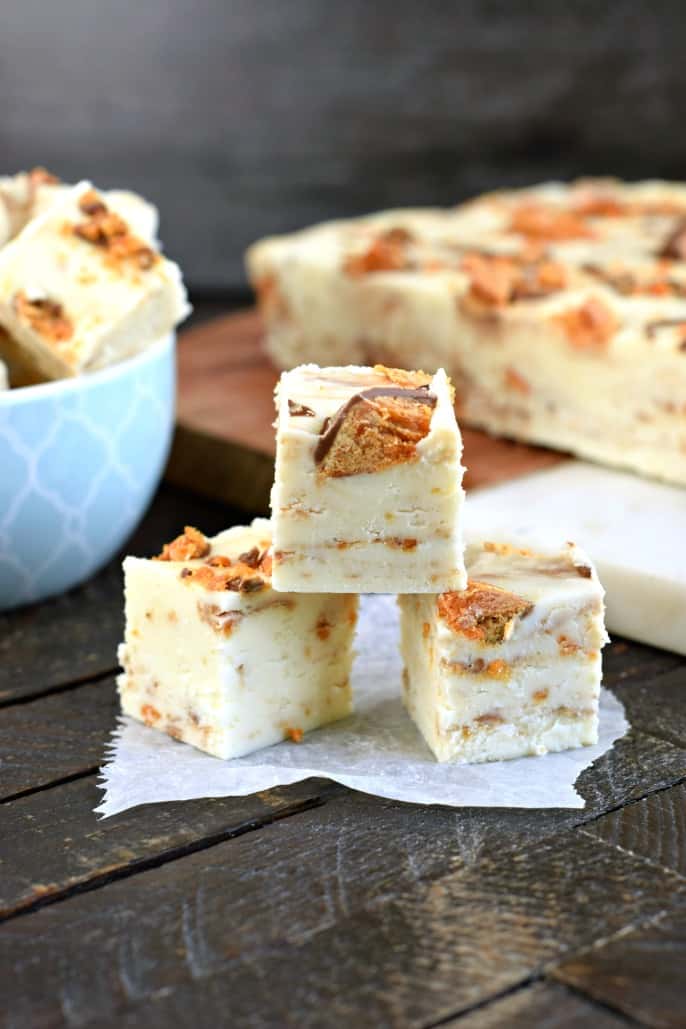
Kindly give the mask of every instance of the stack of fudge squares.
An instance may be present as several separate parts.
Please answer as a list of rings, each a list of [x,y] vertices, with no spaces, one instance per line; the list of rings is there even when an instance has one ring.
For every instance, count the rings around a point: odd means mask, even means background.
[[[572,543],[536,551],[502,541],[462,542],[462,442],[454,411],[452,385],[442,369],[433,375],[383,367],[322,367],[306,365],[284,373],[276,390],[276,468],[271,500],[272,518],[226,531],[209,540],[190,526],[155,559],[126,558],[126,639],[121,648],[119,687],[123,712],[221,758],[233,758],[288,738],[299,743],[304,733],[347,716],[352,711],[351,672],[359,593],[396,593],[400,607],[404,705],[438,761],[483,762],[562,750],[597,742],[602,647],[605,642],[603,591],[589,558]]]

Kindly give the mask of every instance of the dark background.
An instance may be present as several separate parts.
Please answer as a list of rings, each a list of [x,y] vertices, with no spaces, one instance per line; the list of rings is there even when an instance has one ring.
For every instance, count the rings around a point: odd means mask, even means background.
[[[69,181],[88,176],[101,186],[127,186],[139,190],[161,207],[166,248],[182,265],[196,297],[218,291],[236,297],[245,289],[241,258],[245,246],[260,235],[292,229],[321,218],[395,205],[422,203],[449,204],[487,188],[587,173],[686,178],[686,4],[681,0],[666,2],[494,2],[400,2],[396,0],[79,0],[0,0],[0,149],[4,171],[44,164]]]

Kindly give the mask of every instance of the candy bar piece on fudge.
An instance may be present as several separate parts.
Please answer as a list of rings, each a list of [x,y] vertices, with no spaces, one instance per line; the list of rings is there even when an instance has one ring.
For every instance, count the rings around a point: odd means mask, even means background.
[[[170,331],[190,311],[178,267],[163,257],[150,242],[132,233],[128,225],[88,183],[80,183],[27,224],[17,237],[0,250],[0,324],[25,351],[37,369],[50,378],[64,377],[110,365],[147,347],[152,341]]]
[[[277,423],[275,480],[271,496],[274,549],[273,584],[279,590],[307,592],[430,593],[463,588],[466,582],[461,534],[462,478],[462,441],[454,413],[451,385],[441,369],[434,376],[380,366],[328,368],[307,365],[283,374],[276,391]]]
[[[558,552],[536,553],[504,543],[469,544],[466,557],[469,581],[466,591],[444,593],[438,596],[401,596],[401,646],[404,662],[404,702],[438,761],[482,762],[542,754],[595,743],[598,735],[598,702],[601,677],[601,648],[607,640],[604,624],[603,589],[587,556],[571,543]]]
[[[220,758],[237,757],[287,738],[299,741],[303,733],[346,716],[351,712],[350,669],[358,600],[357,595],[304,595],[275,593],[271,585],[269,548],[271,541],[270,523],[258,518],[249,526],[230,529],[209,540],[190,527],[154,560],[129,557],[124,561],[126,601],[126,634],[119,655],[123,670],[118,682],[123,712]]]

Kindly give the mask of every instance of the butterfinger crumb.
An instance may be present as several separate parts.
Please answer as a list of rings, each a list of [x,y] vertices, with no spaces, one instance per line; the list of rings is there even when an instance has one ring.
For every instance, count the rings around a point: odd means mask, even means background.
[[[210,553],[210,545],[205,536],[198,530],[191,526],[186,526],[183,533],[170,543],[164,545],[162,551],[155,559],[163,561],[183,561],[204,558]]]

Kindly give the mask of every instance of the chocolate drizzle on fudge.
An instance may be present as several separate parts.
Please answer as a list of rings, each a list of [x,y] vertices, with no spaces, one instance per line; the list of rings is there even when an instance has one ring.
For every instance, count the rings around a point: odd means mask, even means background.
[[[288,408],[289,414],[293,417],[315,417],[315,412],[308,406],[294,401],[289,398],[288,401]]]
[[[375,472],[394,465],[415,459],[417,443],[428,434],[432,413],[437,401],[436,395],[430,392],[429,384],[413,388],[405,388],[394,385],[373,387],[355,394],[346,401],[334,416],[325,422],[314,452],[314,460],[322,474],[333,477]]]

